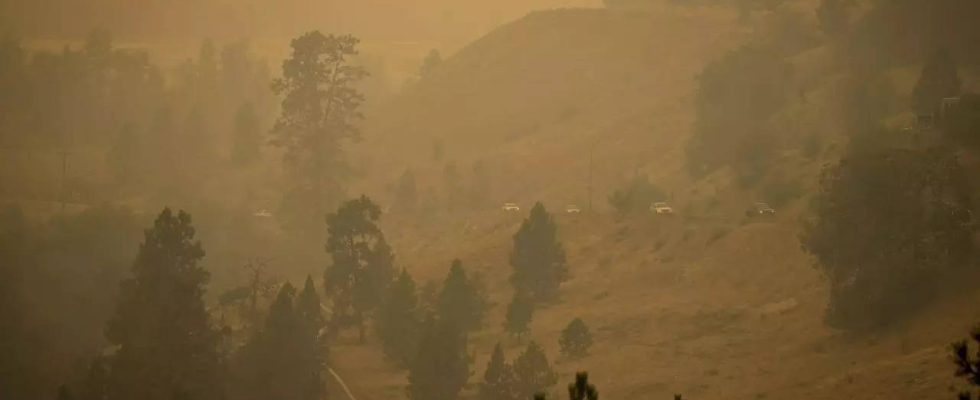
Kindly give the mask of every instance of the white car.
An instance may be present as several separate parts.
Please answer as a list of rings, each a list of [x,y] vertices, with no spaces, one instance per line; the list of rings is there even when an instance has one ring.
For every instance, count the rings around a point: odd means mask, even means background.
[[[253,213],[253,216],[261,218],[270,218],[274,215],[271,212],[265,209],[260,209]]]
[[[578,206],[574,205],[567,205],[565,211],[569,214],[577,214],[581,213],[581,209]]]
[[[665,202],[654,202],[650,207],[650,211],[651,211],[658,215],[674,215],[674,209]]]
[[[511,212],[515,212],[520,211],[520,210],[519,206],[515,203],[505,203],[502,208],[505,211]]]

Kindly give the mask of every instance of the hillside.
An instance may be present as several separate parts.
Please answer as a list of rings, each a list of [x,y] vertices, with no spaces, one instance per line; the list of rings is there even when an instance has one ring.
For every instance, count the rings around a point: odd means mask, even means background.
[[[391,215],[385,225],[401,264],[421,281],[440,281],[456,256],[485,277],[494,305],[484,329],[471,337],[472,386],[480,380],[493,344],[502,341],[512,357],[523,345],[505,336],[500,327],[510,295],[508,254],[521,217],[497,212],[500,202],[516,201],[527,208],[538,199],[557,212],[561,236],[568,253],[573,278],[562,287],[561,302],[537,311],[530,336],[544,346],[565,384],[577,370],[588,369],[604,398],[667,398],[677,392],[694,399],[841,398],[945,399],[955,396],[946,345],[966,333],[969,321],[980,319],[973,294],[939,305],[902,326],[872,335],[845,335],[823,325],[826,286],[797,241],[803,199],[788,203],[773,220],[749,221],[741,213],[757,194],[735,187],[725,170],[695,182],[684,172],[684,144],[691,131],[697,75],[705,63],[737,45],[745,33],[730,15],[716,9],[663,9],[650,14],[595,10],[565,10],[535,13],[496,30],[457,53],[368,120],[367,139],[356,156],[375,174],[390,174],[361,188],[370,193],[385,193],[402,172],[411,168],[425,192],[438,192],[447,165],[456,164],[464,171],[477,162],[490,165],[492,184],[478,207],[419,219]],[[384,363],[376,347],[356,345],[352,339],[333,348],[334,363],[362,399],[401,398],[405,375]],[[635,174],[646,174],[668,192],[680,215],[674,218],[646,217],[620,221],[608,211],[607,195]],[[807,70],[800,79],[811,93],[807,105],[789,105],[787,124],[806,122],[812,130],[830,130],[833,106],[834,77]],[[559,359],[557,340],[561,328],[579,315],[591,326],[596,344],[587,358],[573,361]],[[811,188],[823,160],[801,161],[788,154],[780,166]],[[596,215],[563,215],[564,204],[587,205],[591,163]],[[794,59],[794,63],[820,66],[827,52],[817,48]],[[832,144],[823,157],[837,157]],[[560,399],[562,386],[553,389]]]

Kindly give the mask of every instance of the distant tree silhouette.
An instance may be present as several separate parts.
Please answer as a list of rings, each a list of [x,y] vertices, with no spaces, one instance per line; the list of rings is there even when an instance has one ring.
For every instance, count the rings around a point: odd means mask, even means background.
[[[232,160],[236,163],[240,165],[248,164],[258,160],[263,142],[263,137],[257,114],[254,105],[248,102],[241,105],[236,112],[233,123],[233,137]]]
[[[397,208],[410,211],[415,210],[419,197],[416,179],[415,175],[410,169],[406,169],[397,182],[395,190],[395,200]]]
[[[539,201],[531,210],[529,217],[524,220],[519,230],[513,237],[514,246],[510,256],[510,263],[514,270],[511,280],[517,291],[528,294],[533,301],[551,301],[557,297],[560,284],[568,279],[568,268],[565,252],[557,237],[557,226],[552,217]]]
[[[543,391],[557,383],[557,376],[548,361],[543,349],[535,342],[531,340],[526,349],[513,361],[513,369],[514,373],[517,378],[515,387],[517,391],[522,398],[526,398]]]
[[[222,396],[219,378],[218,335],[211,325],[202,299],[209,276],[208,272],[198,264],[205,254],[200,242],[196,241],[190,215],[182,211],[176,214],[165,208],[157,218],[152,228],[146,230],[133,270],[133,277],[123,282],[117,305],[116,314],[108,323],[106,334],[108,341],[119,348],[111,360],[111,383],[109,387],[110,398],[147,399],[170,399],[177,396],[200,399],[217,399]]]
[[[381,214],[380,208],[366,196],[348,201],[341,205],[336,212],[327,215],[328,235],[326,249],[333,260],[324,273],[324,286],[333,303],[333,313],[331,323],[335,329],[355,324],[359,329],[361,341],[365,339],[364,321],[366,314],[373,310],[380,304],[384,291],[393,279],[394,267],[394,256],[378,224]]]
[[[949,52],[944,49],[937,49],[926,62],[913,92],[913,110],[918,114],[933,114],[938,111],[944,98],[958,96],[961,90],[962,82],[958,74],[957,65]]]
[[[592,344],[592,338],[588,328],[580,318],[574,318],[562,332],[559,342],[562,354],[571,357],[581,357],[587,354]]]
[[[459,329],[456,324],[442,322],[430,318],[424,325],[423,333],[418,352],[409,370],[407,392],[408,398],[416,400],[452,400],[457,399],[460,391],[466,383],[470,374],[469,367],[469,361],[466,351],[467,336],[465,331]]]
[[[344,193],[344,181],[350,172],[343,153],[343,144],[359,138],[359,131],[354,123],[362,117],[359,108],[364,98],[355,86],[368,74],[362,67],[350,65],[350,58],[356,55],[359,40],[351,36],[324,35],[314,30],[291,41],[292,53],[283,65],[281,78],[274,80],[273,92],[283,97],[280,115],[272,130],[272,144],[284,150],[283,161],[292,187],[285,197],[283,209],[294,225],[303,226],[325,214],[330,205],[336,203]]]
[[[583,371],[576,373],[575,381],[568,386],[569,400],[598,400],[598,392],[594,385],[590,384],[588,381],[588,373]]]
[[[516,379],[512,366],[507,363],[501,345],[497,343],[492,354],[484,373],[484,381],[480,384],[478,396],[480,400],[518,400],[522,398],[517,394]]]
[[[449,323],[459,324],[462,329],[471,331],[479,328],[482,322],[486,307],[486,301],[480,297],[480,293],[473,281],[468,278],[460,259],[454,259],[439,296],[439,303],[438,308],[439,318]]]
[[[747,185],[753,183],[763,176],[776,153],[778,140],[773,138],[774,132],[769,120],[785,105],[791,90],[792,65],[787,62],[779,52],[772,48],[753,43],[734,50],[719,59],[706,65],[700,75],[699,88],[695,102],[696,119],[694,133],[688,142],[686,150],[689,172],[694,176],[701,176],[723,166],[731,166],[738,175],[740,184]],[[745,101],[745,95],[751,95],[752,101]]]
[[[287,282],[282,287],[269,310],[264,329],[253,336],[241,351],[239,363],[239,390],[249,398],[259,400],[294,399],[303,400],[315,400],[323,398],[325,383],[323,378],[324,358],[321,344],[316,334],[310,330],[310,322],[304,310],[309,299],[296,298],[295,289]]]
[[[534,304],[527,295],[519,292],[514,297],[508,307],[505,320],[504,327],[505,331],[513,336],[520,338],[529,332],[529,325],[533,316]]]
[[[441,55],[438,50],[432,49],[427,55],[423,61],[420,67],[419,72],[419,77],[422,79],[429,77],[435,69],[439,67],[442,63],[442,59]]]
[[[408,367],[418,352],[418,348],[421,332],[420,310],[415,281],[407,271],[403,269],[400,275],[389,287],[386,292],[385,299],[376,317],[376,325],[385,355],[398,365]]]

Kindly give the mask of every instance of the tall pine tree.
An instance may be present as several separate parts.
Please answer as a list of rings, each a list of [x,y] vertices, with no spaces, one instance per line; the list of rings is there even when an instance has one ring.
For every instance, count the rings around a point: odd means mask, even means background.
[[[473,281],[468,278],[460,260],[457,259],[453,261],[439,297],[439,317],[445,321],[459,324],[462,328],[471,331],[479,328],[482,321],[486,305]]]
[[[536,343],[532,341],[521,355],[514,361],[513,366],[514,373],[517,378],[516,389],[521,398],[528,398],[532,396],[536,393],[542,392],[557,383],[557,376],[553,370],[542,348]]]
[[[504,324],[505,331],[513,336],[520,338],[529,332],[530,328],[529,325],[533,317],[534,305],[531,301],[528,296],[522,293],[516,293],[508,307]]]
[[[515,400],[520,399],[516,389],[516,378],[512,366],[507,363],[502,349],[501,344],[497,343],[484,373],[484,381],[480,384],[479,391],[479,400]]]
[[[134,277],[123,282],[115,316],[108,322],[107,339],[119,348],[111,361],[110,398],[121,399],[166,400],[177,398],[208,400],[222,398],[219,379],[218,335],[211,325],[202,299],[209,274],[199,263],[205,254],[199,241],[194,240],[195,230],[191,223],[191,216],[183,211],[175,214],[169,209],[164,209],[150,229],[146,230],[133,270]]]
[[[552,217],[539,201],[532,209],[528,218],[524,220],[519,231],[513,236],[514,245],[510,258],[510,263],[514,270],[511,280],[518,292],[526,293],[535,301],[548,301],[553,300],[557,297],[560,284],[568,279],[568,269],[565,252],[557,237],[557,226]]]
[[[458,398],[459,393],[468,380],[469,374],[469,360],[466,353],[467,336],[465,331],[459,329],[458,325],[430,319],[426,322],[423,336],[416,356],[409,371],[407,393],[410,399],[417,400],[454,400]]]
[[[409,366],[417,353],[421,326],[417,291],[415,282],[409,273],[403,269],[400,275],[388,289],[385,296],[385,300],[377,315],[376,325],[385,355],[392,361],[401,366]]]
[[[281,399],[318,400],[323,396],[325,383],[322,375],[325,364],[320,344],[315,336],[310,334],[308,317],[304,311],[304,302],[302,298],[296,299],[295,289],[288,282],[280,290],[270,309],[263,329],[251,338],[239,355],[237,389],[241,391],[240,395],[245,398],[257,400],[277,400]]]
[[[361,340],[365,339],[365,317],[380,304],[383,293],[392,280],[394,255],[378,225],[381,213],[380,208],[365,195],[345,203],[334,213],[327,216],[328,234],[326,249],[332,258],[332,263],[325,272],[324,279],[327,295],[331,297],[333,314],[331,321],[332,328],[337,329],[352,325],[358,327]]]

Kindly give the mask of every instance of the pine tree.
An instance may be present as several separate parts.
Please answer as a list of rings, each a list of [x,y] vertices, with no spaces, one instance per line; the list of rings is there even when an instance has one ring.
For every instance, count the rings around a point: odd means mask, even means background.
[[[288,282],[280,290],[275,300],[270,307],[264,328],[260,332],[253,336],[241,351],[238,368],[239,390],[249,398],[257,400],[295,399],[300,400],[319,400],[323,397],[325,383],[322,376],[324,361],[317,338],[311,335],[309,329],[309,321],[304,318],[303,299],[296,299],[295,289]]]
[[[518,393],[521,398],[526,398],[543,391],[557,383],[557,376],[551,367],[545,354],[543,349],[536,343],[532,341],[525,350],[513,363],[513,370],[517,379],[515,387]]]
[[[975,389],[980,386],[980,357],[975,356],[971,356],[968,341],[962,340],[953,343],[950,347],[952,359],[956,367],[955,376],[964,378],[969,386]],[[980,326],[973,328],[970,334],[970,339],[975,343],[980,344]],[[969,400],[974,398],[971,392],[967,391],[962,391],[958,396],[960,400]],[[980,355],[978,351],[977,355]]]
[[[484,382],[481,383],[479,389],[479,400],[515,400],[520,399],[516,391],[516,379],[512,367],[506,362],[501,345],[497,342],[484,374]]]
[[[588,328],[580,318],[575,318],[562,332],[559,342],[561,353],[568,357],[581,357],[586,355],[592,344],[592,339]]]
[[[469,375],[469,360],[466,353],[466,345],[467,337],[465,331],[460,330],[456,324],[445,323],[431,319],[426,322],[418,353],[413,362],[408,375],[409,384],[406,390],[409,398],[415,400],[456,400],[460,391],[467,382]]]
[[[324,35],[314,30],[291,41],[292,53],[283,64],[283,76],[273,82],[273,93],[282,97],[281,113],[272,130],[273,137],[272,144],[283,149],[284,168],[288,175],[291,188],[284,198],[283,208],[291,212],[284,215],[295,228],[313,228],[311,222],[317,221],[344,192],[345,181],[351,172],[343,152],[343,144],[361,137],[355,122],[363,117],[358,109],[365,98],[355,86],[368,75],[364,68],[350,64],[350,59],[357,54],[356,48],[359,40],[351,36]]]
[[[366,315],[380,304],[383,293],[392,280],[394,255],[377,224],[381,213],[380,208],[365,196],[346,202],[334,213],[327,216],[328,234],[326,249],[332,258],[332,263],[325,272],[324,278],[327,294],[332,299],[333,313],[331,324],[335,329],[355,324],[359,329],[361,341],[365,340],[364,320]]]
[[[569,400],[598,400],[598,393],[594,385],[593,385],[588,382],[588,373],[583,371],[576,373],[575,382],[568,385]]]
[[[198,264],[205,254],[200,242],[194,240],[195,233],[190,215],[182,211],[175,215],[170,209],[164,209],[155,222],[153,228],[147,230],[133,269],[134,277],[123,282],[115,316],[108,322],[107,339],[119,348],[111,362],[112,380],[109,391],[111,398],[161,400],[181,396],[197,399],[216,399],[221,397],[219,379],[218,336],[212,327],[202,297],[210,274]]]
[[[326,349],[320,341],[320,332],[325,324],[320,297],[317,293],[312,277],[308,276],[304,285],[304,290],[298,295],[296,309],[299,318],[307,334],[312,340],[318,344],[318,348],[322,348],[324,351],[323,355],[326,356],[325,351]]]
[[[557,226],[550,215],[539,201],[532,209],[528,218],[524,220],[519,231],[513,236],[514,245],[510,258],[510,263],[514,270],[511,280],[517,291],[529,294],[534,301],[548,301],[556,298],[560,284],[568,279],[568,268],[564,249],[557,239]]]
[[[913,92],[913,110],[919,115],[933,114],[938,111],[944,98],[958,96],[961,90],[962,82],[958,74],[957,66],[951,55],[945,49],[938,49],[925,64]]]
[[[527,296],[521,293],[516,293],[508,308],[504,325],[505,331],[514,336],[519,338],[529,332],[529,325],[533,317],[534,305]]]
[[[460,260],[456,259],[452,263],[450,270],[439,296],[439,317],[446,321],[459,324],[461,328],[472,331],[478,328],[482,321],[485,309],[485,301],[480,297],[479,292],[472,281],[468,278]]]
[[[384,353],[391,360],[401,366],[409,366],[417,353],[421,326],[417,291],[415,282],[409,273],[404,268],[399,276],[386,291],[385,300],[377,315],[377,329]]]

